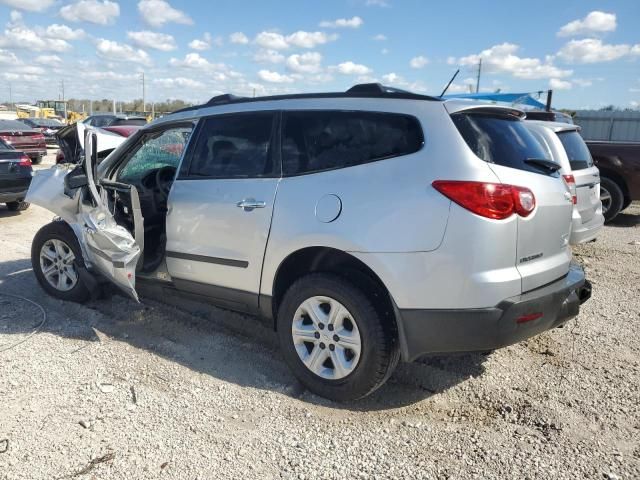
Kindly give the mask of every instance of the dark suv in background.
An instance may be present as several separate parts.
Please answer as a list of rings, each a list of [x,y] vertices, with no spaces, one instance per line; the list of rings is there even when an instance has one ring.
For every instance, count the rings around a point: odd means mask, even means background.
[[[634,201],[640,200],[640,142],[586,141],[594,161],[600,172],[601,180],[601,198],[604,216],[606,221],[611,221],[617,216],[619,212],[625,209]]]

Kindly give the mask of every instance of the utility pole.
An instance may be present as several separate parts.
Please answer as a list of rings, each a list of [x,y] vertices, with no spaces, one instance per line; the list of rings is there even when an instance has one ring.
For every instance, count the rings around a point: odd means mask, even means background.
[[[482,63],[482,58],[479,59],[479,60],[477,76],[476,89],[476,93],[479,93],[479,89],[481,73]]]
[[[65,92],[64,79],[61,80],[62,100],[64,108],[64,121],[68,120],[67,119],[67,105],[65,99]],[[55,110],[54,108],[54,112],[55,114]]]
[[[145,106],[146,102],[145,95],[145,75],[143,71],[142,74],[142,110],[144,113],[146,109]]]
[[[9,100],[10,108],[15,109],[13,106],[12,93],[12,86],[10,82],[9,84]]]

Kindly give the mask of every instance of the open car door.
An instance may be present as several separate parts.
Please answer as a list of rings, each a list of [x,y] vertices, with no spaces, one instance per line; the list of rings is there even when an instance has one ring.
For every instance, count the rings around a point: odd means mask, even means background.
[[[96,174],[97,154],[95,133],[88,133],[85,139],[85,152],[84,169],[86,173],[88,194],[79,203],[79,220],[81,220],[84,246],[91,265],[105,277],[134,299],[138,300],[135,284],[136,268],[143,249],[143,222],[137,190],[134,186],[115,184],[108,187],[96,184]],[[112,212],[114,203],[118,197],[129,197],[127,202],[131,207],[131,230],[117,223]]]

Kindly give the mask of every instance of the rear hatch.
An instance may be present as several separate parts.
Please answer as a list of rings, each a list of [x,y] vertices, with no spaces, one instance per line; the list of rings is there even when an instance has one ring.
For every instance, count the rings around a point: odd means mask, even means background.
[[[600,181],[599,170],[595,167],[589,150],[579,133],[574,130],[557,132],[567,154],[576,184],[577,208],[583,224],[590,222],[595,216],[601,204],[600,199]]]
[[[529,188],[535,196],[536,207],[532,213],[525,217],[518,216],[518,228],[515,264],[522,278],[522,291],[526,292],[554,281],[568,273],[571,259],[569,241],[573,204],[567,185],[557,171],[559,166],[550,161],[546,152],[525,126],[522,121],[512,110],[493,108],[463,110],[453,114],[452,118],[463,138],[474,153],[488,164],[502,183]]]

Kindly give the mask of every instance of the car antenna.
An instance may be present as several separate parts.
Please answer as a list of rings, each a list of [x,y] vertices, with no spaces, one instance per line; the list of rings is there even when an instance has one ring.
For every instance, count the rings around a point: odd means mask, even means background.
[[[451,78],[444,89],[440,95],[441,98],[446,92],[458,74],[460,70],[458,68]]]

